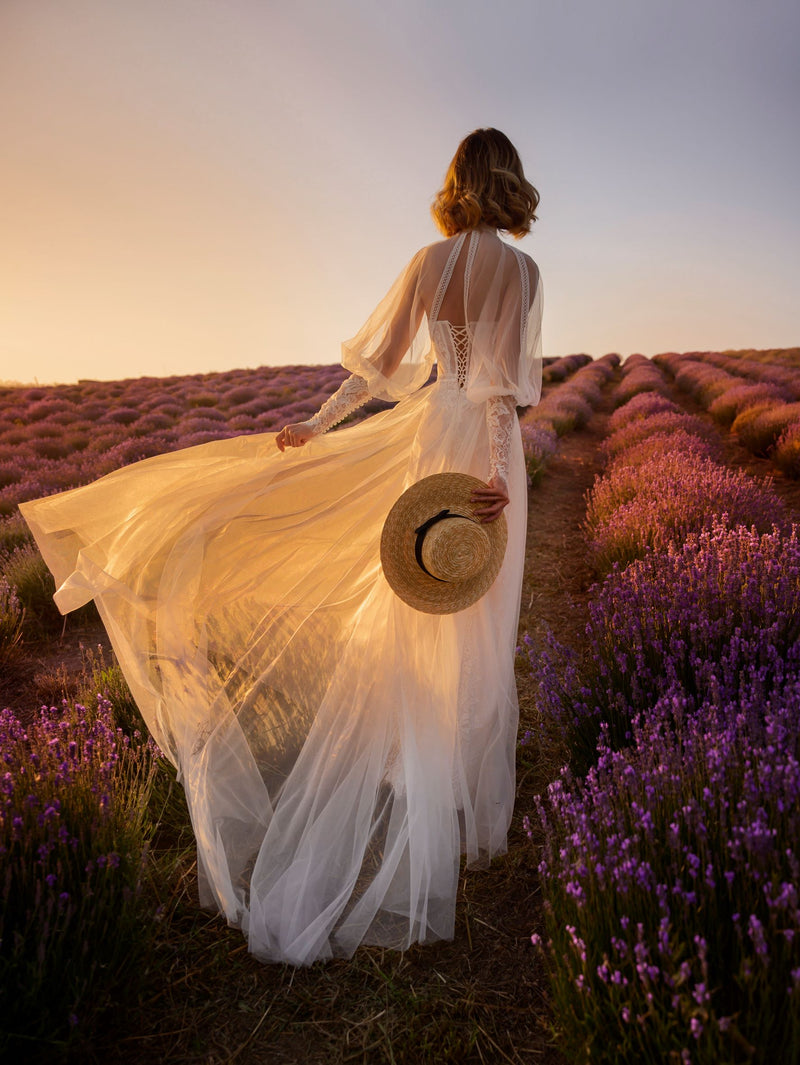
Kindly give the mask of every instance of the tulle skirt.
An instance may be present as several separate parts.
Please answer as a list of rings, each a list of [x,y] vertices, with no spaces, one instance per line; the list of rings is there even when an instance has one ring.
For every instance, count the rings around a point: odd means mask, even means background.
[[[237,437],[143,460],[81,488],[24,504],[21,509],[57,582],[56,604],[65,613],[94,598],[129,686],[156,741],[180,771],[197,840],[201,903],[215,907],[244,931],[256,957],[299,965],[352,953],[361,942],[403,949],[412,943],[452,937],[460,853],[473,865],[504,851],[513,804],[517,706],[513,667],[526,529],[526,481],[519,433],[513,440],[510,468],[509,540],[501,573],[484,599],[458,614],[437,616],[417,612],[396,598],[380,571],[379,542],[385,515],[404,488],[427,474],[456,470],[487,479],[490,451],[484,410],[445,379],[412,395],[387,412],[313,440],[303,448],[278,452],[273,434]]]

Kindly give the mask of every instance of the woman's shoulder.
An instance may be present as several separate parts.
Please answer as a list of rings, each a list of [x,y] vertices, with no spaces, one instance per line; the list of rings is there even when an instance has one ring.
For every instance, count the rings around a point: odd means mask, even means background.
[[[430,262],[446,262],[450,255],[455,245],[463,235],[457,234],[451,237],[437,240],[424,246],[417,252],[417,256],[421,261]]]
[[[532,257],[526,252],[516,246],[516,242],[512,244],[510,241],[503,241],[504,246],[513,252],[516,257],[524,261],[527,266],[529,271],[534,271],[538,272],[538,268],[536,263]]]
[[[512,246],[514,251],[519,259],[523,261],[526,267],[529,278],[531,284],[538,285],[540,277],[540,272],[537,264],[533,258],[528,254],[520,249]]]
[[[446,238],[440,239],[424,246],[412,257],[411,264],[419,273],[420,278],[432,275],[439,276],[444,271],[456,245],[464,240],[473,231],[465,231]],[[503,270],[509,269],[512,262],[524,262],[531,282],[538,283],[539,275],[538,265],[531,256],[508,241],[501,238],[496,231],[480,231],[482,236],[488,236],[494,252],[487,250],[491,261],[495,262]]]
[[[409,264],[409,273],[416,278],[416,283],[424,289],[435,287],[446,268],[458,236],[435,241],[420,248],[412,258]]]

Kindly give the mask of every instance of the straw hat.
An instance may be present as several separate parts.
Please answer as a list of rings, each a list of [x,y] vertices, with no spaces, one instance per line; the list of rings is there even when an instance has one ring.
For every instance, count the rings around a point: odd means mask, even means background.
[[[507,523],[503,512],[491,523],[483,523],[473,514],[482,504],[469,502],[474,489],[489,487],[473,476],[456,473],[442,473],[429,476],[409,487],[392,506],[384,525],[381,540],[381,561],[386,579],[399,598],[419,611],[434,614],[458,612],[480,599],[492,585],[501,567],[507,541]]]

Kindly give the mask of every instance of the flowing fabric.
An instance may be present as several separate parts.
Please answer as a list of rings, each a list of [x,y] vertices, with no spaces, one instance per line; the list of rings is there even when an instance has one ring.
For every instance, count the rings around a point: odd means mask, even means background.
[[[402,400],[392,409],[281,454],[272,433],[224,440],[144,460],[89,485],[21,506],[57,584],[56,603],[64,613],[94,598],[128,683],[153,736],[180,771],[197,840],[202,904],[217,908],[244,931],[257,958],[301,964],[352,953],[361,942],[404,949],[412,943],[452,937],[460,853],[473,865],[504,851],[513,804],[517,707],[513,665],[526,531],[526,475],[517,420],[508,441],[509,542],[501,573],[484,599],[458,614],[437,616],[416,612],[394,596],[379,567],[379,537],[388,510],[406,487],[430,473],[453,471],[489,476],[488,396],[505,394],[530,403],[539,398],[539,283],[535,265],[488,231],[435,244],[417,255],[356,339],[344,347],[344,364],[369,381],[371,394]],[[459,327],[470,332],[469,366],[460,370],[454,337]],[[438,380],[423,388],[435,360]]]

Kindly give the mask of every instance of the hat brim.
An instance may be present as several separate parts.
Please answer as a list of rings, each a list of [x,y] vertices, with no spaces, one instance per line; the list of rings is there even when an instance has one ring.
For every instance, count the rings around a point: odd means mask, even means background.
[[[422,569],[416,558],[416,530],[433,515],[444,508],[479,522],[474,513],[485,504],[470,502],[474,489],[489,487],[483,481],[470,475],[457,473],[442,473],[428,476],[408,488],[393,505],[386,519],[381,536],[381,561],[385,577],[397,596],[410,606],[422,612],[434,614],[455,613],[477,602],[493,585],[502,565],[508,537],[506,518],[504,512],[491,522],[481,524],[489,539],[490,551],[486,564],[475,574],[463,581],[441,581],[431,576]]]

